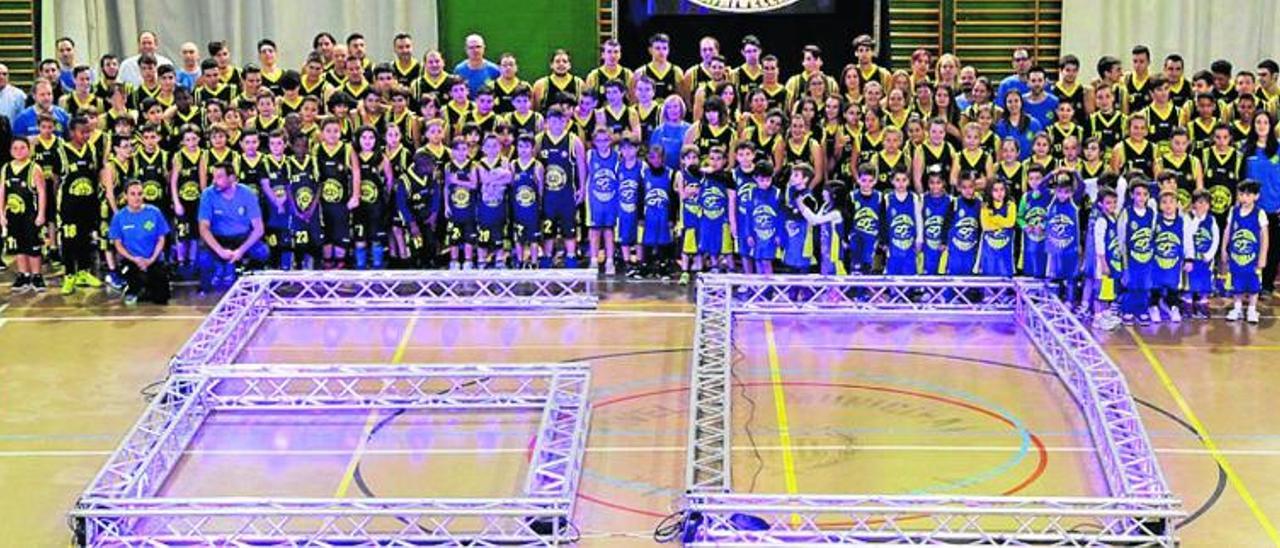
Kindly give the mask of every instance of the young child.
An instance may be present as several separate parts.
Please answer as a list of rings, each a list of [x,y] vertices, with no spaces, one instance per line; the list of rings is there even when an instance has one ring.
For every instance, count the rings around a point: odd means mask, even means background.
[[[355,131],[358,148],[356,159],[360,177],[359,204],[353,214],[355,267],[362,270],[369,268],[384,269],[388,235],[388,200],[391,183],[395,180],[386,157],[380,153],[378,132],[373,126],[362,126]]]
[[[9,251],[17,255],[15,262],[18,271],[11,289],[12,295],[27,291],[43,292],[47,289],[41,271],[43,241],[40,232],[45,222],[45,215],[47,198],[42,169],[31,159],[31,142],[19,137],[10,144],[10,152],[13,159],[0,169],[0,203],[5,205],[4,211],[0,211],[0,225],[16,245]]]
[[[516,139],[516,159],[511,166],[513,174],[511,189],[512,219],[511,225],[513,232],[512,238],[515,246],[517,268],[530,269],[535,267],[540,248],[537,244],[539,237],[539,213],[540,207],[538,198],[542,193],[542,188],[544,173],[542,165],[535,156],[533,135],[529,133],[521,133]],[[527,94],[523,100],[528,101]]]
[[[482,143],[482,157],[475,168],[479,186],[479,200],[476,206],[476,214],[478,262],[481,269],[488,269],[492,258],[494,268],[500,269],[504,268],[503,248],[506,232],[508,206],[506,198],[509,186],[514,179],[510,168],[501,156],[502,147],[499,137],[492,132],[484,136]]]
[[[613,276],[616,272],[614,259],[615,249],[615,228],[618,218],[618,155],[613,146],[612,135],[607,128],[601,127],[596,129],[592,136],[592,147],[587,156],[587,181],[584,185],[587,189],[586,209],[589,232],[589,265],[592,270],[598,270],[602,239],[605,253],[605,276]]]
[[[736,191],[736,202],[737,232],[734,236],[737,246],[737,250],[742,262],[742,271],[749,274],[754,270],[753,248],[748,244],[751,234],[750,222],[753,194],[756,188],[754,173],[756,162],[755,145],[748,140],[742,140],[734,147],[735,161],[735,166],[733,170],[733,180]]]
[[[749,214],[738,221],[748,226],[748,235],[744,245],[750,250],[750,261],[754,263],[753,270],[758,273],[768,275],[773,274],[773,263],[782,247],[783,228],[782,223],[782,194],[780,189],[772,185],[772,174],[774,166],[766,160],[756,164],[752,170],[753,190],[748,207]]]
[[[682,272],[679,280],[681,285],[687,285],[691,278],[691,271],[694,267],[694,257],[698,251],[698,240],[697,231],[700,221],[700,189],[702,182],[702,177],[698,169],[699,153],[696,145],[685,145],[681,150],[681,169],[675,181],[676,192],[681,200],[681,211],[679,229],[681,250],[680,267]]]
[[[850,270],[855,273],[870,274],[876,272],[876,254],[882,243],[883,235],[882,227],[886,216],[884,195],[876,187],[878,183],[875,165],[865,162],[858,169],[857,190],[852,197],[852,228],[849,235]]]
[[[1034,278],[1045,278],[1046,268],[1045,226],[1047,209],[1052,198],[1050,192],[1043,188],[1046,171],[1040,164],[1030,163],[1026,171],[1027,188],[1018,207],[1017,224],[1021,232],[1021,270],[1023,275]]]
[[[1187,258],[1191,268],[1187,273],[1187,282],[1186,293],[1190,300],[1189,312],[1192,318],[1200,320],[1210,319],[1209,299],[1214,290],[1214,268],[1218,247],[1221,241],[1220,229],[1212,215],[1210,194],[1203,191],[1196,191],[1192,196],[1192,205],[1184,220],[1191,237],[1192,254]]]
[[[906,172],[898,171],[893,174],[892,179],[893,191],[886,197],[887,253],[885,273],[889,275],[919,275],[918,258],[923,245],[922,216],[922,205],[918,196],[909,190],[910,177]]]
[[[1248,323],[1255,324],[1259,322],[1257,303],[1261,287],[1261,274],[1269,246],[1267,224],[1267,216],[1255,205],[1261,188],[1256,180],[1246,179],[1240,183],[1236,190],[1236,206],[1232,208],[1225,230],[1226,243],[1222,251],[1222,260],[1229,275],[1230,286],[1233,296],[1233,306],[1226,316],[1227,321],[1240,321],[1242,314],[1242,302],[1248,300],[1248,308],[1244,315]]]
[[[1123,250],[1119,240],[1117,215],[1119,200],[1111,185],[1115,183],[1115,175],[1107,174],[1099,187],[1097,201],[1090,227],[1089,238],[1086,243],[1086,256],[1090,257],[1086,267],[1087,280],[1084,297],[1090,304],[1094,319],[1093,326],[1109,330],[1119,327],[1121,321],[1110,309],[1110,304],[1115,300],[1118,282],[1124,275]]]
[[[966,276],[975,274],[977,270],[977,258],[979,246],[982,236],[981,214],[982,210],[982,200],[976,194],[976,188],[984,176],[979,172],[970,171],[963,174],[959,180],[958,195],[955,200],[947,228],[947,247],[945,262],[942,269],[945,274],[955,276],[959,275]]]
[[[1079,208],[1075,200],[1075,178],[1072,173],[1059,173],[1055,176],[1053,198],[1046,210],[1044,217],[1044,245],[1046,258],[1045,269],[1045,277],[1060,286],[1060,298],[1070,307],[1076,300],[1076,283],[1079,270],[1080,244],[1081,237]]]
[[[1128,181],[1130,198],[1118,221],[1118,238],[1123,249],[1124,272],[1123,281],[1124,292],[1121,307],[1121,317],[1124,325],[1134,325],[1135,321],[1142,326],[1150,325],[1151,319],[1148,308],[1152,287],[1155,213],[1148,208],[1150,197],[1146,180],[1140,176]]]
[[[947,182],[942,171],[938,169],[930,169],[928,173],[927,194],[923,197],[922,216],[923,245],[922,254],[922,274],[931,275],[941,274],[942,258],[947,247],[946,230],[953,206],[952,196],[947,193]]]
[[[289,222],[288,206],[289,202],[288,195],[289,179],[288,175],[287,138],[283,129],[271,131],[267,138],[268,152],[262,163],[264,177],[256,183],[260,186],[259,192],[265,199],[264,215],[267,234],[265,238],[272,251],[272,265],[283,270],[292,270],[292,260],[286,262],[284,258],[290,243],[288,230]]]
[[[1176,190],[1162,190],[1159,197],[1159,213],[1155,227],[1155,243],[1154,252],[1155,266],[1152,277],[1153,301],[1149,312],[1153,322],[1158,323],[1163,314],[1172,323],[1181,323],[1182,287],[1182,278],[1184,271],[1189,271],[1192,267],[1190,260],[1194,254],[1192,236],[1179,207]]]
[[[313,153],[320,183],[321,215],[321,224],[323,231],[322,251],[326,269],[337,269],[345,263],[347,247],[351,244],[350,226],[351,212],[359,205],[361,186],[356,155],[350,144],[342,140],[342,123],[337,117],[330,117],[323,122],[320,130],[321,142],[317,144]]]
[[[199,128],[193,125],[184,125],[180,130],[182,148],[174,154],[170,182],[170,194],[174,197],[173,208],[176,221],[174,225],[174,246],[176,257],[176,266],[180,277],[188,277],[193,274],[192,267],[197,247],[196,218],[199,206],[199,199],[206,186],[206,179],[201,176],[201,166],[205,164],[206,151],[200,148],[201,134]]]
[[[646,155],[646,162],[642,171],[643,217],[643,225],[641,240],[644,255],[651,259],[646,263],[647,271],[641,273],[656,277],[664,275],[670,263],[672,238],[676,222],[672,219],[673,173],[665,164],[665,152],[661,146],[650,147]]]
[[[641,191],[642,172],[643,164],[638,156],[639,147],[632,133],[624,133],[619,144],[619,161],[617,166],[618,196],[617,244],[621,246],[621,255],[626,268],[626,277],[638,280],[643,260],[643,250],[639,243],[639,230],[642,198]]]
[[[446,164],[444,175],[446,202],[447,236],[450,259],[449,270],[458,270],[462,268],[469,270],[473,268],[473,246],[476,238],[476,209],[474,195],[478,188],[476,171],[472,162],[469,158],[469,145],[465,139],[457,138],[453,141],[451,160]],[[465,259],[465,265],[459,261]]]
[[[844,190],[838,181],[828,181],[821,185],[820,201],[815,206],[812,194],[799,200],[799,208],[807,223],[814,231],[812,243],[813,254],[820,274],[826,276],[843,276],[847,274],[841,254],[843,238],[843,216],[835,206],[835,195]],[[903,171],[895,174],[895,179],[904,178],[903,187],[909,183],[909,176]],[[799,164],[793,170],[804,172],[805,168],[812,169],[804,164]]]
[[[300,133],[290,137],[290,155],[287,162],[288,194],[288,245],[283,248],[281,259],[282,268],[291,269],[296,267],[305,270],[313,270],[320,261],[322,241],[319,174],[315,159],[311,154],[311,140],[306,134]]]
[[[565,267],[577,268],[577,225],[576,214],[577,204],[581,203],[585,174],[585,153],[582,141],[568,128],[569,114],[558,105],[550,107],[546,116],[547,130],[538,136],[535,149],[545,170],[542,199],[544,236],[543,251],[539,264],[543,268],[551,268],[557,238],[562,239],[565,255]]]
[[[713,272],[720,272],[728,269],[734,243],[733,236],[737,234],[736,198],[730,173],[726,171],[727,153],[723,146],[715,145],[708,151],[706,164],[701,168],[702,182],[698,199],[699,201],[698,249],[701,261],[697,269],[701,270],[704,265]]]
[[[1008,184],[1005,180],[998,178],[990,183],[984,198],[984,203],[981,213],[982,236],[978,259],[979,274],[986,276],[1009,277],[1014,276],[1014,228],[1017,217],[1017,206],[1009,199]]]
[[[783,254],[783,264],[790,270],[797,273],[809,273],[814,262],[811,233],[811,227],[801,205],[805,200],[814,201],[809,184],[813,177],[813,170],[809,164],[801,162],[791,166],[783,196],[785,239]],[[872,176],[872,184],[874,185],[874,172],[869,169],[868,174]],[[816,205],[809,208],[816,209]]]

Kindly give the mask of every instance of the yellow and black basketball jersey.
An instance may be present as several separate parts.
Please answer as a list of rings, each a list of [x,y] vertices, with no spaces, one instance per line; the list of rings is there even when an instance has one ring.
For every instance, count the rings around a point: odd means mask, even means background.
[[[420,78],[414,82],[414,94],[415,100],[419,99],[426,94],[434,94],[441,103],[448,100],[448,96],[449,90],[445,88],[450,75],[444,71],[434,77],[429,74],[424,70]]]
[[[351,155],[351,149],[349,143],[340,143],[333,148],[321,142],[315,148],[312,155],[315,159],[320,181],[320,193],[323,204],[336,204],[343,203],[350,199],[351,185],[351,167],[349,163]]]
[[[400,113],[390,112],[384,114],[382,118],[384,122],[382,129],[384,136],[386,128],[390,125],[394,125],[399,129],[402,143],[411,143],[412,133],[417,126],[418,115],[406,110]]]
[[[1124,138],[1126,117],[1118,111],[1113,111],[1109,116],[1100,111],[1092,114],[1089,121],[1087,136],[1099,138],[1101,145],[1105,151],[1109,151]]]
[[[1079,164],[1079,172],[1082,178],[1086,180],[1099,178],[1107,170],[1107,165],[1103,160],[1099,160],[1091,164],[1089,161],[1081,161]]]
[[[262,80],[262,86],[270,90],[278,96],[282,91],[280,84],[280,80],[284,74],[284,70],[277,66],[272,70],[268,70],[264,67],[260,72]]]
[[[1163,148],[1167,148],[1167,142],[1171,139],[1173,130],[1179,126],[1179,111],[1171,101],[1162,106],[1154,103],[1149,104],[1144,111],[1149,124],[1148,139]]]
[[[73,196],[79,198],[90,198],[100,195],[99,173],[102,163],[97,149],[90,142],[78,147],[68,141],[63,141],[60,148],[62,175],[62,182],[60,186],[61,196]]]
[[[140,107],[144,99],[150,98],[158,100],[161,91],[161,87],[158,82],[153,88],[149,88],[143,83],[132,88],[130,99],[130,107],[135,109]]]
[[[401,86],[408,88],[419,79],[422,73],[422,64],[416,59],[411,57],[407,66],[402,65],[398,58],[391,64],[393,76]]]
[[[300,95],[292,100],[286,97],[282,97],[279,103],[279,116],[282,118],[286,117],[290,114],[301,113],[301,109],[304,102],[304,95]]]
[[[324,91],[328,83],[323,76],[312,82],[308,82],[306,77],[300,78],[299,92],[301,96],[308,96],[322,99]]]
[[[238,94],[238,89],[236,85],[231,83],[219,82],[216,87],[200,86],[196,88],[194,96],[195,102],[202,105],[212,100],[216,99],[228,105]]]
[[[480,128],[482,135],[493,132],[497,122],[500,118],[495,112],[489,112],[481,115],[478,111],[473,109],[468,119],[468,123],[472,123]]]
[[[576,76],[569,74],[559,76],[551,74],[541,79],[544,81],[544,93],[542,97],[543,107],[545,108],[554,102],[554,99],[558,96],[563,95],[576,100],[580,97],[584,87],[583,81]]]
[[[621,66],[617,66],[612,69],[602,65],[591,70],[584,81],[586,89],[602,93],[604,84],[610,81],[616,80],[622,82],[628,89],[633,80],[633,72],[629,69]]]
[[[1159,157],[1159,162],[1162,172],[1175,172],[1180,174],[1178,197],[1180,207],[1185,208],[1191,204],[1191,190],[1194,190],[1196,173],[1201,171],[1200,159],[1190,154],[1185,154],[1180,157],[1176,157],[1170,152]]]
[[[113,173],[113,180],[112,196],[106,196],[105,186],[103,189],[101,213],[104,219],[110,216],[111,209],[108,202],[114,202],[117,208],[125,205],[125,182],[135,177],[135,167],[132,161],[123,161],[113,156],[107,160],[105,168]]]
[[[1085,108],[1085,87],[1077,81],[1071,85],[1066,85],[1061,80],[1053,83],[1050,90],[1061,102],[1071,103],[1074,108],[1074,123],[1082,125],[1086,122],[1088,117]]]
[[[1121,174],[1135,170],[1140,172],[1149,178],[1154,177],[1155,147],[1148,139],[1136,145],[1128,139],[1121,141]]]
[[[508,124],[512,126],[513,131],[516,136],[525,133],[532,135],[536,135],[543,123],[544,118],[539,112],[531,111],[523,115],[517,112],[508,113],[505,118]]]
[[[30,219],[36,215],[39,207],[38,198],[38,191],[34,179],[36,171],[40,169],[38,165],[29,160],[19,165],[17,161],[12,161],[5,164],[0,169],[0,185],[4,185],[6,199],[0,214],[7,214],[13,216],[21,216]],[[12,223],[14,218],[10,217]]]
[[[667,97],[679,93],[679,83],[682,77],[680,69],[669,62],[666,67],[658,68],[651,62],[635,70],[637,76],[642,75],[646,76],[654,83],[655,99],[660,102]]]
[[[1000,139],[993,131],[989,131],[980,138],[979,147],[983,150],[993,159],[997,158],[1000,145]]]
[[[737,88],[737,95],[740,99],[744,99],[748,97],[750,92],[763,84],[763,69],[760,67],[753,68],[744,64],[732,70],[731,77],[732,81],[734,81]]]
[[[610,132],[616,136],[621,136],[622,133],[631,129],[631,110],[624,106],[616,111],[607,105],[598,109],[605,121],[605,126]]]
[[[884,134],[882,130],[879,134],[872,134],[864,131],[861,135],[859,142],[859,156],[858,161],[859,165],[870,162],[873,162],[878,154],[882,150]]]
[[[1013,164],[1008,164],[1004,162],[999,162],[995,169],[995,178],[1005,181],[1011,196],[1019,196],[1026,183],[1026,164],[1022,162],[1018,162]]]
[[[985,151],[980,148],[975,150],[962,150],[957,153],[960,174],[964,174],[970,172],[977,172],[985,177],[991,164],[991,156]]]
[[[909,121],[911,113],[909,109],[905,109],[896,115],[886,110],[883,115],[884,125],[886,128],[891,126],[903,131],[905,136],[907,122]]]
[[[1202,151],[1210,149],[1213,144],[1213,132],[1219,120],[1213,119],[1205,120],[1201,118],[1196,118],[1187,125],[1190,141],[1190,149],[1192,153],[1198,154]]]
[[[206,151],[198,148],[194,154],[184,148],[176,153],[174,157],[175,169],[177,176],[177,198],[181,203],[192,204],[198,201],[202,190],[200,186],[199,169],[200,163],[205,159]],[[194,216],[195,212],[187,211],[187,216]]]
[[[779,134],[770,136],[764,131],[762,127],[755,126],[748,130],[748,140],[756,147],[757,153],[757,158],[773,160],[772,155],[782,138]]]
[[[208,172],[210,175],[210,181],[212,181],[212,167],[221,163],[226,163],[232,166],[234,171],[238,176],[240,172],[240,154],[229,146],[220,151],[211,148],[206,151],[208,162]]]
[[[61,154],[62,140],[55,136],[51,136],[47,141],[38,135],[32,138],[32,160],[39,166],[47,177],[60,177],[62,173],[62,158]]]
[[[1234,120],[1229,125],[1232,137],[1232,141],[1236,148],[1241,148],[1247,142],[1251,129],[1251,122],[1247,122],[1240,120]]]
[[[906,153],[901,151],[891,154],[883,150],[875,154],[874,164],[876,168],[876,189],[881,190],[887,190],[892,188],[892,176],[894,172],[901,171],[909,174],[910,162]]]
[[[1126,73],[1121,82],[1123,86],[1125,96],[1128,102],[1129,109],[1128,112],[1135,113],[1145,109],[1151,102],[1151,88],[1150,75],[1140,78],[1135,73]]]
[[[690,89],[695,92],[705,84],[712,82],[713,78],[709,70],[701,64],[697,64],[692,66],[684,71],[686,78],[691,78],[691,82]]]
[[[632,105],[628,107],[638,119],[641,130],[642,143],[648,143],[653,131],[660,125],[661,107],[660,103],[656,101],[646,107],[636,104]]]
[[[167,211],[166,207],[168,196],[170,157],[168,153],[158,148],[153,153],[147,153],[145,149],[139,149],[132,158],[134,165],[134,174],[142,184],[143,199],[146,203],[160,207],[163,211]]]
[[[931,169],[937,166],[941,171],[944,181],[949,181],[950,174],[956,155],[954,148],[945,139],[941,145],[935,146],[928,142],[923,143],[917,148],[917,152],[922,156],[924,172],[926,178]]]
[[[858,68],[860,78],[864,86],[868,82],[874,81],[880,83],[887,90],[889,82],[891,78],[891,74],[889,70],[878,65],[872,64],[867,70],[862,67]]]
[[[699,150],[700,155],[705,156],[713,146],[718,146],[724,148],[727,157],[733,153],[728,148],[732,140],[733,134],[733,127],[727,124],[723,124],[718,127],[713,127],[705,123],[699,123],[699,131],[695,143]]]
[[[1202,164],[1204,175],[1204,186],[1210,197],[1212,211],[1217,215],[1224,215],[1233,204],[1235,197],[1235,189],[1244,176],[1244,163],[1242,154],[1233,147],[1225,154],[1221,154],[1211,147],[1202,152]]]
[[[119,83],[124,89],[126,99],[131,101],[132,97],[132,86],[126,83],[117,81],[108,81],[99,74],[97,79],[91,86],[91,92],[105,102],[103,103],[109,103],[111,99],[113,84]]]
[[[1077,140],[1078,144],[1083,145],[1083,128],[1071,121],[1065,125],[1055,122],[1048,127],[1047,132],[1050,138],[1051,144],[1051,154],[1056,158],[1063,158],[1063,145],[1067,138],[1074,136]]]
[[[447,146],[441,145],[434,145],[427,143],[418,149],[417,153],[422,155],[429,159],[433,167],[432,173],[438,178],[443,172],[444,166],[451,161],[451,153]]]
[[[789,93],[785,86],[778,84],[771,86],[761,83],[761,88],[767,97],[769,110],[780,109],[785,111],[789,103]]]
[[[1170,95],[1170,101],[1176,105],[1183,105],[1192,101],[1194,97],[1192,87],[1186,78],[1184,77],[1176,81],[1170,83],[1169,87]]]
[[[238,66],[230,65],[220,70],[219,78],[222,83],[233,84],[239,86],[242,82],[243,76],[242,71]]]
[[[469,120],[474,109],[474,105],[469,101],[460,105],[452,101],[447,102],[442,110],[442,114],[449,127],[456,132],[459,128]]]
[[[493,82],[492,86],[494,101],[494,111],[498,114],[505,114],[514,111],[514,107],[512,102],[514,93],[525,82],[517,78],[507,82],[500,78]]]
[[[67,111],[69,115],[74,117],[91,108],[100,113],[104,112],[105,101],[97,96],[90,92],[86,98],[82,100],[75,92],[64,94],[61,102],[63,109]]]
[[[357,85],[348,80],[342,85],[340,89],[352,97],[358,102],[363,101],[364,98],[375,92],[368,81],[361,81],[361,83]]]

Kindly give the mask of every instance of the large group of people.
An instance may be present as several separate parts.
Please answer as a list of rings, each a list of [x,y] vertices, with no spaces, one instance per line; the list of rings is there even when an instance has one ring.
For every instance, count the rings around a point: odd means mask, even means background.
[[[79,64],[73,39],[59,39],[56,59],[44,60],[28,94],[7,83],[8,69],[0,65],[0,126],[12,126],[0,193],[9,252],[16,254],[14,292],[42,291],[50,259],[62,263],[61,292],[108,284],[124,289],[126,302],[166,300],[168,275],[197,278],[203,291],[227,285],[241,269],[601,267],[605,276],[672,278],[686,284],[699,272],[1026,276],[1054,280],[1067,300],[1101,326],[1208,317],[1211,296],[1232,296],[1225,318],[1257,322],[1257,298],[1273,291],[1280,246],[1269,245],[1280,225],[1280,157],[1274,125],[1280,97],[1280,66],[1268,58],[1249,71],[1220,60],[1189,74],[1180,55],[1168,55],[1157,70],[1147,47],[1133,47],[1129,66],[1107,55],[1088,68],[1070,54],[1045,68],[1025,49],[1014,50],[1010,76],[984,75],[955,56],[918,50],[903,70],[878,65],[875,40],[861,35],[850,43],[856,62],[832,71],[818,46],[776,53],[750,35],[730,54],[714,36],[698,40],[699,63],[683,69],[670,62],[671,38],[660,33],[648,39],[648,63],[625,68],[618,41],[602,42],[597,65],[580,78],[567,51],[555,50],[536,78],[527,78],[511,53],[489,60],[483,36],[466,37],[466,57],[450,69],[439,51],[416,52],[410,34],[395,35],[392,60],[370,60],[363,35],[316,35],[302,67],[282,67],[272,39],[257,42],[257,63],[236,66],[226,43],[183,44],[178,64],[158,54],[159,36],[144,31],[134,56],[103,55],[94,66]]]

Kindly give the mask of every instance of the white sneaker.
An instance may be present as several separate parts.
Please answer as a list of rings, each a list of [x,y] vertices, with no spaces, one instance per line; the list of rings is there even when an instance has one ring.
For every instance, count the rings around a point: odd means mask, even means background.
[[[460,263],[457,261],[451,261],[449,264],[449,270],[454,271],[460,270]]]
[[[1149,307],[1149,312],[1150,320],[1152,324],[1156,324],[1161,323],[1162,319],[1160,307],[1154,305]]]
[[[1258,310],[1254,307],[1250,307],[1247,311],[1246,316],[1246,321],[1251,324],[1255,324],[1259,323],[1260,317]]]
[[[473,263],[469,261],[462,265],[462,269],[465,271],[469,271],[474,269],[475,267]]]
[[[1182,319],[1180,309],[1177,307],[1170,307],[1168,312],[1169,320],[1172,323],[1176,324],[1181,323]]]
[[[1225,319],[1232,322],[1241,320],[1242,312],[1240,305],[1236,304],[1226,315]]]
[[[605,276],[614,276],[616,273],[616,269],[614,261],[607,261],[605,264]]]

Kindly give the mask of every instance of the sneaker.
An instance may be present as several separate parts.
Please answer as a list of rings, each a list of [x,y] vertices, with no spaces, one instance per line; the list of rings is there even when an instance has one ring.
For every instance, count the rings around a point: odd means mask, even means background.
[[[1153,321],[1151,315],[1147,314],[1140,314],[1137,321],[1139,326],[1147,326],[1151,325]]]
[[[448,269],[451,271],[455,271],[460,270],[460,263],[457,261],[451,261],[449,264]]]
[[[1240,320],[1242,315],[1242,310],[1239,304],[1233,306],[1230,311],[1226,314],[1225,319],[1232,322]]]
[[[125,284],[120,275],[113,271],[108,273],[105,280],[108,287],[115,290],[123,290]]]
[[[1169,320],[1171,323],[1178,324],[1182,322],[1182,316],[1179,307],[1171,307],[1168,312]]]
[[[36,273],[31,279],[30,286],[32,290],[38,293],[43,293],[47,290],[47,286],[45,281],[42,275]]]
[[[462,270],[467,271],[473,270],[476,266],[470,261],[466,261],[462,266]]]
[[[1211,318],[1211,311],[1209,303],[1206,302],[1195,305],[1199,308],[1195,314],[1196,319],[1203,320],[1207,320]]]
[[[31,281],[26,274],[19,273],[12,284],[11,289],[11,294],[19,294],[33,289]]]
[[[679,285],[685,286],[689,284],[691,276],[689,272],[682,272],[679,278]]]
[[[136,307],[138,303],[138,295],[125,295],[123,298],[123,304],[127,307]]]
[[[616,276],[616,267],[614,261],[608,261],[605,265],[605,276]]]
[[[1147,316],[1149,322],[1159,324],[1162,320],[1161,307],[1153,305],[1149,309]]]
[[[64,275],[62,284],[61,285],[61,295],[70,295],[75,293],[76,289],[76,275]]]
[[[1257,324],[1260,320],[1260,316],[1258,311],[1255,307],[1251,307],[1247,310],[1246,317],[1246,321],[1251,324]]]
[[[81,271],[76,274],[75,281],[76,286],[81,287],[98,288],[102,287],[103,283],[101,280],[88,271]]]
[[[1129,326],[1135,325],[1136,321],[1134,315],[1130,314],[1122,314],[1121,318],[1122,325]]]

